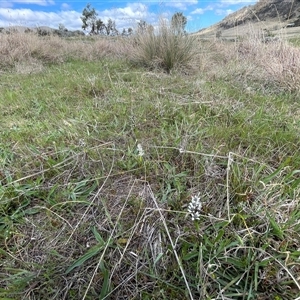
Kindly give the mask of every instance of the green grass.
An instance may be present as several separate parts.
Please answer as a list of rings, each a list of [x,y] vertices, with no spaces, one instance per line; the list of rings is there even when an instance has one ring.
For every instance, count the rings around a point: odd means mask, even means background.
[[[0,91],[1,136],[0,142],[0,299],[123,299],[282,299],[289,300],[299,298],[300,214],[300,142],[299,95],[290,93],[281,93],[263,90],[246,94],[237,81],[229,79],[212,79],[201,72],[186,76],[174,70],[171,75],[134,66],[124,59],[105,58],[97,61],[70,60],[62,64],[50,65],[41,73],[26,75],[12,72],[1,74]],[[186,210],[192,196],[197,194],[201,197],[202,205],[200,220],[192,222]],[[138,143],[142,146],[145,155],[139,156]]]
[[[289,42],[293,45],[299,47],[300,45],[300,39],[298,38],[293,38],[289,39]]]

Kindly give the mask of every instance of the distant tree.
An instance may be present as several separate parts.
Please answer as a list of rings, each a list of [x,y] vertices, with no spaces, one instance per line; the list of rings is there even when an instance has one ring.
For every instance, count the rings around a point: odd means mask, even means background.
[[[128,35],[131,35],[133,33],[133,29],[132,28],[128,28],[127,33],[128,31]]]
[[[93,9],[89,3],[88,3],[86,7],[84,9],[82,13],[81,19],[83,24],[82,25],[83,30],[90,30],[90,34],[94,34],[96,33],[97,25],[97,17],[98,15],[94,8]]]
[[[114,37],[115,35],[119,35],[119,32],[116,27],[115,20],[114,22],[113,33]]]
[[[106,26],[106,32],[108,36],[111,35],[118,35],[118,30],[116,28],[115,20],[114,22],[112,19],[108,19]]]
[[[52,29],[47,29],[39,27],[37,29],[37,34],[40,36],[47,36],[51,35]]]
[[[83,24],[82,25],[83,30],[90,30],[89,34],[94,34],[113,35],[117,35],[118,33],[115,22],[111,19],[108,19],[107,25],[99,18],[97,13],[94,8],[92,8],[90,4],[87,4],[86,8],[84,8],[81,18]]]
[[[154,30],[154,27],[150,24],[149,24],[145,21],[144,20],[140,20],[137,24],[137,32],[140,33],[150,32],[151,34]]]
[[[146,31],[148,24],[145,22],[147,21],[141,20],[137,23],[137,29],[138,33],[144,33]]]
[[[129,36],[133,33],[133,29],[132,28],[128,28],[127,31],[124,27],[123,30],[121,34],[123,36]]]
[[[184,34],[185,32],[185,27],[187,23],[187,18],[181,12],[177,12],[172,16],[171,23],[171,27],[172,27],[176,34]]]
[[[31,33],[34,31],[32,29],[28,28],[26,28],[24,32],[27,33]],[[2,31],[1,30],[2,28],[0,28],[0,34]],[[5,28],[3,28],[3,29],[4,29]]]
[[[96,33],[99,34],[105,34],[106,25],[105,24],[101,19],[97,19],[96,22]]]
[[[58,30],[63,31],[68,31],[64,24],[60,23],[58,27]]]

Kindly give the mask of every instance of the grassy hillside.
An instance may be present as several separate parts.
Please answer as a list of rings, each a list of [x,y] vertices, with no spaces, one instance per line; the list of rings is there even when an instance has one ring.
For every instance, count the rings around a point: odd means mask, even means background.
[[[219,41],[208,42],[172,36],[172,32],[162,31],[158,39],[149,33],[126,39],[88,38],[73,40],[22,34],[0,35],[0,135],[0,299],[286,299],[299,299],[300,293],[300,203],[300,58],[300,49],[285,40],[266,44],[256,36],[234,43]]]
[[[300,1],[278,0],[260,0],[255,4],[246,6],[228,15],[221,21],[207,28],[203,29],[195,34],[204,38],[210,38],[221,37],[227,39],[234,39],[242,37],[247,37],[255,33],[269,35],[279,37],[283,39],[288,38],[294,38],[299,37],[300,31]]]

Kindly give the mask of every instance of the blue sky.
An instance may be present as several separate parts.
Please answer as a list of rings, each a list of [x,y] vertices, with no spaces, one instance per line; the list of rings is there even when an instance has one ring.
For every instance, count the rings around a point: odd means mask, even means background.
[[[84,1],[78,0],[74,1],[44,0],[0,0],[0,27],[13,26],[19,25],[31,27],[42,26],[49,26],[53,28],[58,28],[59,24],[63,24],[67,28],[71,30],[81,29],[82,23],[80,17],[88,2],[92,7],[96,9],[99,18],[106,22],[110,18],[114,20],[118,29],[121,30],[129,27],[134,28],[139,20],[143,20],[155,26],[160,16],[170,19],[175,12],[181,12],[187,17],[188,21],[186,29],[190,32],[194,32],[202,28],[207,27],[221,20],[227,15],[245,6],[254,4],[258,1],[250,0],[217,0],[213,1],[191,0],[157,1],[151,0],[129,1],[95,1],[91,0]]]

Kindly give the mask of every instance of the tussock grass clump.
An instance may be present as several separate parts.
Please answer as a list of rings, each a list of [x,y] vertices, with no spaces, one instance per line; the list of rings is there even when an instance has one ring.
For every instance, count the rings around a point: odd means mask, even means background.
[[[133,43],[130,58],[134,63],[154,69],[162,69],[169,73],[173,69],[180,70],[190,68],[195,59],[198,48],[194,37],[179,33],[163,20],[161,20],[157,29],[157,30],[146,29],[146,30],[137,32],[133,39]]]

